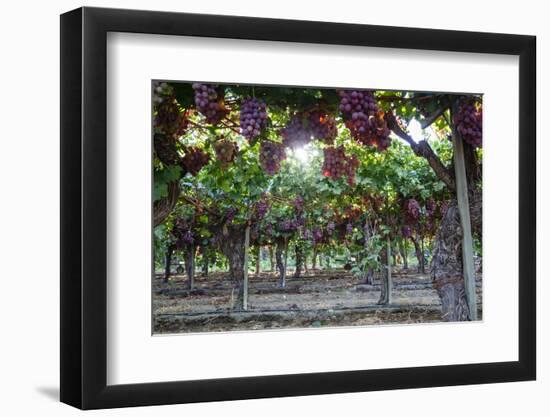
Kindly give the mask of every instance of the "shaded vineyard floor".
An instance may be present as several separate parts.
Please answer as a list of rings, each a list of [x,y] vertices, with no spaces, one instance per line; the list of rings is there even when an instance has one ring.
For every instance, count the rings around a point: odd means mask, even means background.
[[[174,275],[167,284],[158,275],[153,281],[153,311],[154,333],[208,332],[217,331],[340,326],[420,323],[441,322],[441,306],[439,298],[428,274],[398,271],[393,276],[392,304],[384,306],[376,305],[380,295],[380,285],[378,281],[371,285],[365,285],[362,280],[343,270],[311,271],[300,278],[287,277],[286,288],[280,288],[277,275],[267,272],[250,276],[248,311],[232,311],[237,292],[227,274],[222,272],[211,273],[208,277],[197,275],[193,289],[189,290],[186,275]],[[481,318],[481,281],[477,285],[479,318]]]

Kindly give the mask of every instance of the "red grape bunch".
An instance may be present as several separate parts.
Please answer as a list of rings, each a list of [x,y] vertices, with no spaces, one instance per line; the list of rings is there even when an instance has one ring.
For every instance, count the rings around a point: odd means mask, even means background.
[[[391,141],[389,137],[391,131],[388,127],[384,116],[384,112],[379,110],[373,91],[349,90],[339,90],[340,102],[339,108],[343,115],[345,124],[354,139],[363,144],[369,146],[375,146],[382,151],[388,148]]]
[[[257,214],[257,218],[258,220],[262,220],[265,216],[269,208],[269,206],[266,196],[262,196],[256,205]]]
[[[279,132],[283,138],[283,144],[294,149],[302,147],[314,139],[321,140],[328,144],[332,144],[337,134],[336,121],[333,116],[328,115],[317,109],[308,111],[295,113],[291,118],[285,127]]]
[[[323,242],[323,233],[321,229],[319,228],[315,228],[312,230],[313,244],[315,245]]]
[[[350,185],[354,185],[355,171],[359,164],[359,162],[355,155],[347,156],[343,146],[337,147],[328,147],[323,149],[324,155],[324,160],[322,170],[324,176],[337,179],[343,176],[347,176],[348,182]]]
[[[177,248],[181,249],[190,244],[194,243],[194,238],[192,230],[192,225],[185,219],[181,218],[177,218],[174,225],[171,233],[175,240]]]
[[[236,142],[225,139],[222,139],[217,141],[214,145],[217,160],[219,161],[221,166],[225,168],[231,164],[234,160],[239,150],[238,146]]]
[[[262,141],[260,145],[260,164],[263,170],[269,175],[274,175],[279,172],[281,166],[281,162],[286,159],[286,155],[283,144],[281,144],[269,141]]]
[[[420,216],[420,206],[417,200],[413,198],[411,198],[405,201],[405,218],[407,223],[410,224],[414,224],[419,220]]]
[[[474,102],[468,101],[470,102],[464,102],[460,104],[457,114],[454,115],[453,120],[457,127],[457,130],[461,135],[465,142],[469,144],[475,148],[482,147],[482,109],[477,107]]]
[[[154,81],[153,84],[153,104],[157,105],[163,102],[167,98],[173,95],[173,89],[168,83],[164,82]]]
[[[242,135],[249,140],[252,140],[260,135],[261,131],[268,125],[268,117],[266,109],[266,104],[257,100],[256,98],[250,98],[243,100],[240,112],[240,130]]]
[[[305,113],[297,113],[292,116],[287,124],[279,131],[282,137],[284,146],[295,149],[300,148],[308,144],[313,139],[311,130],[309,127],[308,119],[305,117]]]
[[[184,169],[192,175],[196,176],[201,169],[208,163],[210,159],[210,155],[203,150],[197,147],[187,147],[185,153],[185,154],[181,160],[181,165],[182,163]]]
[[[223,92],[219,91],[216,86],[199,83],[193,83],[192,85],[195,95],[194,97],[197,110],[205,116],[206,122],[214,125],[218,123],[230,112],[225,106]]]

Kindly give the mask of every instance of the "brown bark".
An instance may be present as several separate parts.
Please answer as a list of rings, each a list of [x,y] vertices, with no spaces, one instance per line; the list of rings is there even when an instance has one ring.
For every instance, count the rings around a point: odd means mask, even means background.
[[[243,283],[244,275],[245,241],[245,225],[231,225],[226,227],[226,232],[221,240],[220,248],[222,253],[226,256],[229,266],[229,271],[232,279],[237,290],[237,298],[233,308],[243,309],[244,293]]]
[[[171,212],[175,206],[178,200],[181,191],[178,183],[179,182],[175,181],[168,184],[168,196],[154,202],[153,207],[153,226],[155,227],[162,223]]]
[[[284,288],[286,284],[286,263],[283,258],[283,251],[286,257],[286,240],[282,238],[278,238],[276,242],[276,248],[275,252],[276,264],[279,274],[280,288]]]
[[[462,321],[469,320],[469,311],[465,291],[463,274],[462,251],[462,230],[456,200],[453,200],[443,218],[435,240],[431,266],[431,274],[442,303],[443,321]],[[481,217],[482,213],[481,202],[481,192],[472,193],[470,204],[470,210],[473,233],[481,233]]]
[[[295,269],[294,278],[300,278],[302,270],[303,264],[303,249],[300,243],[296,243],[295,248],[295,263],[296,267]]]

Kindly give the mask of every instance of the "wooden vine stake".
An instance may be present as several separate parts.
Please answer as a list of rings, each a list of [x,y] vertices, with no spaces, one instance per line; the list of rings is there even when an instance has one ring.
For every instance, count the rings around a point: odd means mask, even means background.
[[[248,261],[249,255],[250,233],[250,225],[251,224],[247,223],[245,230],[244,254],[243,269],[243,310],[248,310]]]
[[[470,321],[477,320],[477,308],[474,265],[473,251],[470,214],[469,206],[468,187],[465,166],[463,140],[456,130],[453,123],[452,129],[453,139],[455,176],[456,178],[456,188],[458,207],[463,235],[462,245],[463,265],[463,271],[466,299],[468,304]]]

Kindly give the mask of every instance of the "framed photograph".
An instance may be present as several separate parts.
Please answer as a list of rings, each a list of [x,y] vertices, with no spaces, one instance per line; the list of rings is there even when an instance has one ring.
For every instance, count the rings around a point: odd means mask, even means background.
[[[532,380],[536,378],[535,37],[530,36],[241,17],[93,8],[84,7],[61,15],[61,402],[86,409],[275,397]]]

